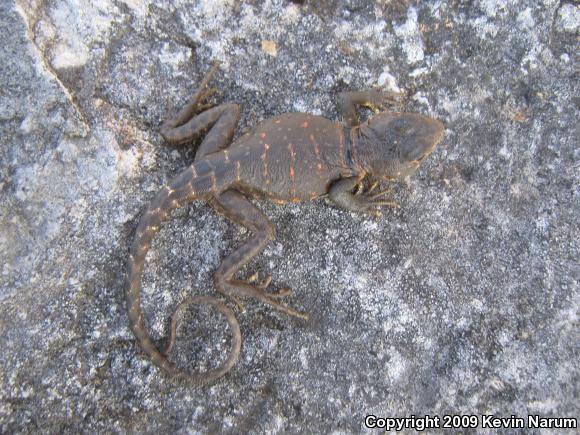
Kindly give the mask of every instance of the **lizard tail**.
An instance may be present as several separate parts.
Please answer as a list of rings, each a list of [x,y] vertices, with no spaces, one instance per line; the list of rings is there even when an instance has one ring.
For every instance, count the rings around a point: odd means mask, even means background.
[[[167,219],[171,212],[186,203],[197,199],[206,198],[216,190],[214,173],[198,177],[195,172],[195,166],[191,166],[175,178],[168,186],[164,186],[156,196],[139,222],[130,251],[128,262],[128,275],[126,289],[126,297],[128,313],[131,328],[143,350],[154,364],[166,372],[172,377],[200,385],[210,383],[227,373],[236,363],[239,357],[241,348],[241,336],[239,324],[232,310],[220,300],[209,296],[190,297],[183,300],[174,312],[172,316],[168,345],[166,351],[161,351],[152,340],[146,328],[143,312],[141,306],[141,279],[146,256],[154,236],[159,230],[162,223]],[[179,367],[167,357],[173,346],[178,312],[192,304],[206,304],[214,307],[225,316],[233,334],[231,349],[224,363],[217,368],[203,373],[191,373]]]

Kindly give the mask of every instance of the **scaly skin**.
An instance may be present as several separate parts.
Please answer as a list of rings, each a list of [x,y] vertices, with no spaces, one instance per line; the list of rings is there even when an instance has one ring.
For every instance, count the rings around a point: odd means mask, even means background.
[[[304,319],[308,316],[283,304],[278,300],[291,292],[287,291],[276,293],[264,291],[270,282],[269,276],[262,284],[234,279],[235,273],[262,251],[275,236],[274,227],[265,215],[249,201],[248,197],[260,197],[278,203],[307,201],[326,195],[339,207],[352,211],[374,211],[382,205],[397,206],[394,202],[379,199],[384,192],[373,192],[377,182],[363,192],[363,179],[398,180],[412,174],[426,157],[433,151],[443,134],[443,125],[437,120],[411,113],[380,113],[361,125],[355,111],[358,104],[377,108],[386,96],[376,91],[344,93],[340,95],[339,103],[346,127],[319,116],[300,113],[283,114],[264,121],[253,132],[244,135],[230,145],[239,117],[239,107],[234,104],[224,104],[208,109],[199,109],[205,98],[216,90],[207,87],[216,67],[210,71],[193,97],[181,111],[162,125],[161,133],[170,144],[186,142],[199,135],[206,133],[193,164],[177,176],[157,194],[140,220],[129,254],[126,295],[130,325],[140,345],[153,363],[175,378],[197,384],[211,383],[229,371],[238,362],[241,346],[241,334],[235,315],[221,300],[211,297],[191,297],[182,302],[172,316],[168,345],[165,351],[158,350],[147,331],[140,302],[141,277],[145,259],[153,238],[173,210],[193,200],[206,200],[220,213],[249,230],[253,237],[223,260],[213,278],[217,290],[237,302],[239,297],[253,297],[287,314]],[[233,334],[232,348],[225,362],[216,369],[203,373],[191,373],[180,368],[168,359],[168,354],[174,345],[177,313],[190,304],[208,304],[214,306],[226,317]]]

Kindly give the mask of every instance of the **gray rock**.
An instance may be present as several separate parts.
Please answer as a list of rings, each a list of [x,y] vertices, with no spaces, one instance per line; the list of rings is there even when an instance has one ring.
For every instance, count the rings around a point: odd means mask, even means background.
[[[103,2],[91,6],[68,0],[41,2],[21,0],[0,3],[0,141],[0,251],[2,259],[0,302],[0,432],[321,432],[346,433],[363,431],[366,414],[384,417],[467,415],[578,417],[579,294],[578,119],[577,73],[579,9],[573,2],[485,0],[468,6],[460,2],[271,1],[265,2]],[[183,104],[214,60],[221,61],[216,101],[239,101],[243,106],[240,133],[262,119],[287,111],[306,111],[339,119],[334,102],[339,91],[381,86],[408,92],[403,108],[437,117],[447,125],[444,141],[414,177],[396,188],[393,196],[403,208],[385,211],[381,219],[342,212],[323,201],[284,206],[259,203],[277,227],[278,238],[246,271],[273,275],[275,286],[295,289],[287,303],[312,314],[309,323],[293,320],[251,300],[238,313],[244,339],[241,362],[224,378],[211,387],[195,388],[169,380],[140,353],[129,329],[123,294],[126,255],[138,218],[159,187],[192,161],[196,146],[164,146],[157,128],[170,109]],[[143,303],[151,333],[157,340],[166,336],[167,320],[176,304],[187,294],[214,294],[211,277],[219,261],[247,236],[201,202],[177,211],[155,240],[144,277]],[[193,309],[181,328],[176,361],[195,371],[214,366],[229,346],[229,335],[217,313]]]

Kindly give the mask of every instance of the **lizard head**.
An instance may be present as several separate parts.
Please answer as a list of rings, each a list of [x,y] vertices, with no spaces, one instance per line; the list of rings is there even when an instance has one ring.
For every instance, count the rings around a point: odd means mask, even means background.
[[[415,172],[422,162],[435,148],[443,136],[444,127],[442,123],[435,119],[413,113],[382,113],[375,116],[357,128],[353,129],[351,136],[356,153],[360,152],[358,158],[360,166],[375,177],[387,180],[393,180],[402,179]]]

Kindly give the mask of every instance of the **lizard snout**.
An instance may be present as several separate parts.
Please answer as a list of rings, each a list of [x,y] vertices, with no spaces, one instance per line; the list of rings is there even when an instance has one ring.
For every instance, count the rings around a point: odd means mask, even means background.
[[[435,119],[415,114],[404,114],[394,127],[402,137],[399,143],[402,160],[409,162],[421,161],[429,155],[435,148],[440,141],[443,135],[444,127],[442,123]]]

